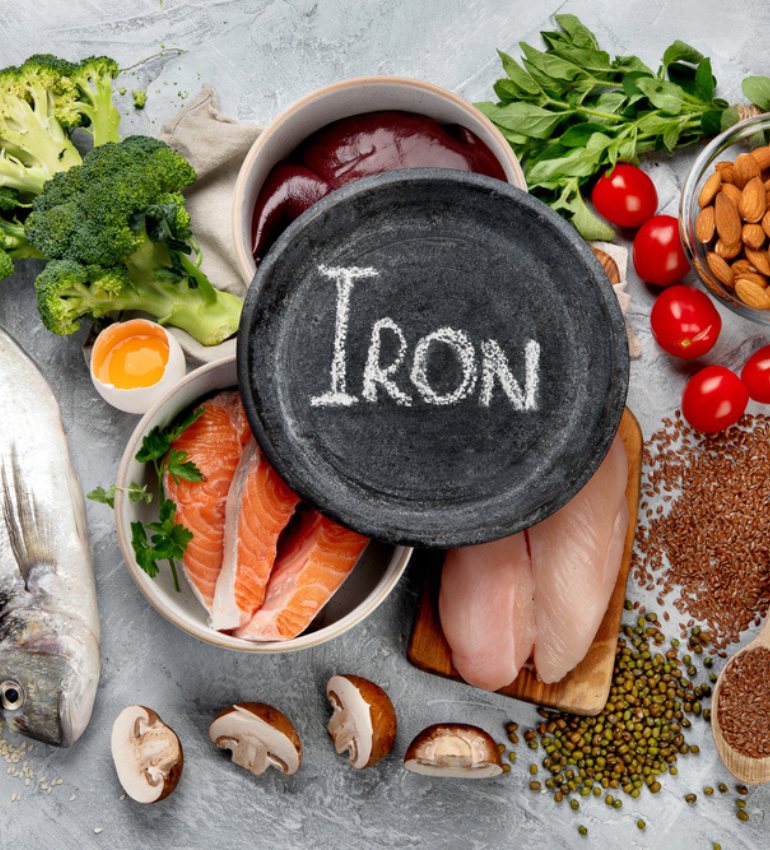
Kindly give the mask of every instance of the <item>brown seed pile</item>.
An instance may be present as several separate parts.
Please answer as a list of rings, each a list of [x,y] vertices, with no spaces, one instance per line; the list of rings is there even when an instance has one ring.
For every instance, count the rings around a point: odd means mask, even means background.
[[[702,435],[689,428],[678,411],[645,445],[640,520],[632,562],[633,575],[644,589],[657,592],[658,605],[675,589],[679,594],[673,603],[686,620],[679,623],[682,638],[695,621],[708,625],[713,639],[707,650],[725,657],[724,647],[730,642],[739,642],[741,633],[754,623],[758,625],[770,602],[770,419],[762,415],[744,416],[737,425],[716,435]]]
[[[753,758],[770,756],[770,651],[761,647],[738,655],[729,664],[725,671],[718,701],[719,720],[723,735],[727,742],[741,753]]]

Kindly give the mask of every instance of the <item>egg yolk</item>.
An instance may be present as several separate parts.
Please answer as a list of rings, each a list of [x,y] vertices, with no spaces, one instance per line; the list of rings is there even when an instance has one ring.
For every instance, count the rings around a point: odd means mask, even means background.
[[[165,340],[153,335],[135,335],[121,340],[107,353],[98,369],[97,376],[102,383],[111,384],[119,389],[132,389],[152,386],[162,378],[169,358],[169,346]]]

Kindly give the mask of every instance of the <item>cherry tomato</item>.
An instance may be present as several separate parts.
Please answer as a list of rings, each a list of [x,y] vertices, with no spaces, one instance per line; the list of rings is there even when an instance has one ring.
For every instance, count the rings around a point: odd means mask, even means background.
[[[661,286],[669,286],[678,282],[691,270],[680,240],[678,220],[674,217],[666,215],[657,215],[645,222],[637,233],[633,246],[633,261],[636,272],[643,281]]]
[[[753,400],[762,403],[770,403],[770,344],[756,351],[745,364],[741,373],[741,378],[748,389],[749,395]]]
[[[700,290],[684,285],[674,285],[661,293],[654,302],[650,317],[652,333],[659,346],[669,354],[687,359],[697,358],[705,354],[713,348],[721,331],[722,321],[719,313],[710,298]]]
[[[711,364],[694,375],[686,385],[682,398],[682,413],[689,424],[696,430],[707,433],[720,431],[736,423],[743,414],[749,399],[748,389],[737,375],[725,367]]]
[[[658,205],[658,196],[653,182],[645,172],[635,166],[619,163],[599,178],[592,191],[591,200],[599,214],[614,224],[625,227],[638,227],[654,215]]]

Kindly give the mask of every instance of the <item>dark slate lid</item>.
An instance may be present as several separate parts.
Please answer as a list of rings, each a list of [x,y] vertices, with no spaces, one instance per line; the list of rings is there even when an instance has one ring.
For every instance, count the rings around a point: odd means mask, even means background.
[[[252,429],[275,469],[298,494],[333,519],[366,535],[393,543],[435,547],[471,545],[510,535],[545,518],[569,500],[591,476],[607,452],[622,415],[628,383],[628,351],[623,319],[606,273],[579,234],[548,207],[515,187],[480,175],[440,169],[389,172],[344,186],[313,206],[286,230],[261,264],[246,298],[238,341],[238,381]]]

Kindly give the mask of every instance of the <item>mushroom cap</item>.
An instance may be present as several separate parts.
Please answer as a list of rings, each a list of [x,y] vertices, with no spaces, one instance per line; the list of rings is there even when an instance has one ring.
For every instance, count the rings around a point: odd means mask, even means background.
[[[499,749],[493,738],[481,728],[466,724],[433,724],[418,734],[409,746],[405,755],[404,767],[414,773],[442,777],[467,778],[484,778],[500,775],[503,770]]]
[[[129,797],[141,803],[155,803],[167,797],[175,788],[182,774],[184,758],[181,743],[173,730],[164,723],[155,711],[140,705],[131,705],[122,710],[113,724],[111,739],[111,751],[120,783]]]
[[[267,704],[255,702],[245,702],[232,705],[219,713],[212,722],[209,729],[210,739],[218,748],[231,750],[233,762],[259,776],[269,767],[273,767],[285,775],[292,775],[299,769],[302,759],[302,746],[294,726],[282,712]]]
[[[385,757],[393,748],[397,730],[397,717],[392,703],[384,690],[373,682],[355,675],[334,675],[327,683],[326,694],[334,710],[327,728],[334,742],[337,754],[348,750],[350,765],[359,770],[373,766]]]

